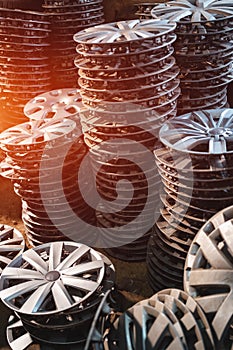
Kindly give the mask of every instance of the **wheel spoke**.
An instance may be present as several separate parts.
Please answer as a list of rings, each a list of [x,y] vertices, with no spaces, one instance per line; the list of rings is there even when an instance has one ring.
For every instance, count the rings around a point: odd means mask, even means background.
[[[217,269],[212,270],[208,269],[209,270],[198,269],[196,270],[192,270],[190,274],[190,285],[193,286],[216,286],[220,285],[223,286],[230,285],[232,282],[233,272],[230,270],[215,270]]]
[[[73,301],[71,297],[65,287],[62,281],[61,280],[57,280],[54,284],[52,288],[52,292],[54,300],[55,303],[58,310],[59,310],[71,307],[73,303]]]
[[[38,271],[39,271],[44,274],[46,274],[48,269],[48,267],[46,263],[33,249],[29,249],[23,256],[23,259],[27,262]]]
[[[218,247],[209,236],[205,235],[199,235],[197,238],[196,243],[201,246],[200,247],[206,259],[210,265],[214,268],[223,269],[227,269],[232,270],[233,266],[228,260],[227,262],[225,255],[220,251]]]
[[[216,314],[212,323],[212,325],[216,333],[219,340],[221,339],[223,334],[226,329],[226,325],[229,325],[229,328],[232,321],[233,316],[232,315],[233,295],[232,291],[225,299],[223,303],[218,310]]]
[[[183,119],[181,120],[174,120],[174,124],[180,128],[180,126],[184,126],[185,127],[189,130],[188,132],[192,131],[190,130],[195,130],[200,134],[201,132],[204,133],[206,132],[206,126],[204,126],[197,122],[193,120],[189,119]],[[172,121],[171,119],[171,122],[173,125]]]
[[[112,43],[117,40],[120,36],[120,33],[118,32],[113,32],[113,33],[106,35],[105,36],[103,40],[101,41],[108,43]]]
[[[200,124],[199,124],[201,128],[201,125],[208,129],[211,127],[213,127],[213,129],[216,125],[212,118],[211,116],[210,118],[210,114],[205,111],[201,111],[203,112],[193,112],[192,115],[193,115],[199,120]]]
[[[104,267],[104,264],[102,260],[98,260],[90,262],[74,266],[64,270],[63,268],[62,273],[64,273],[62,274],[71,276],[85,273],[93,271],[100,269]]]
[[[211,137],[209,141],[209,153],[212,154],[219,154],[226,153],[227,151],[227,146],[225,138],[221,137],[219,138],[215,137]]]
[[[23,249],[23,245],[3,245],[1,246],[0,247],[0,252],[6,252],[21,251]]]
[[[207,144],[207,138],[203,139],[202,136],[198,135],[200,136],[189,136],[182,138],[176,142],[175,142],[173,146],[175,150],[176,149],[186,151],[191,149],[192,151],[196,146],[200,145],[200,141],[206,142]]]
[[[226,128],[227,127],[231,127],[232,129],[233,116],[232,109],[227,109],[225,110],[221,113],[221,114],[218,124],[219,127],[221,127],[221,126]]]
[[[50,246],[49,261],[49,271],[51,271],[57,268],[57,267],[61,261],[63,245],[63,242],[55,242]]]
[[[215,20],[215,16],[208,12],[204,10],[202,10],[201,13],[204,18],[208,21],[214,21]]]
[[[169,320],[161,313],[156,319],[156,321],[154,322],[147,335],[148,340],[153,349],[153,346],[154,348],[157,343],[158,345],[158,339],[163,337],[164,332],[169,325]],[[142,323],[138,323],[140,324],[144,324],[143,323],[143,320],[141,320]],[[135,319],[137,320],[136,317]]]
[[[222,304],[226,298],[227,294],[228,293],[223,293],[225,294],[209,295],[195,298],[196,302],[200,305],[206,314],[212,313],[216,313],[216,312]]]
[[[179,128],[179,130],[178,130],[174,128],[175,129],[172,129],[168,131],[167,132],[165,136],[169,136],[168,137],[173,135],[174,136],[178,135],[176,134],[181,134],[193,136],[200,136],[201,132],[200,130],[194,129],[183,128]]]
[[[191,11],[187,9],[184,13],[184,11],[177,11],[176,15],[175,13],[174,15],[173,12],[168,16],[165,17],[169,17],[169,20],[172,21],[178,21],[183,18],[192,14],[192,12]]]
[[[30,281],[18,284],[9,288],[3,289],[5,290],[0,291],[0,298],[7,300],[11,300],[20,296],[21,296],[26,293],[30,292],[34,290],[46,282],[45,280],[38,280],[36,281]]]
[[[47,283],[41,286],[33,293],[31,295],[26,301],[20,309],[20,312],[30,314],[37,312],[40,308],[45,299],[51,290],[51,285],[52,287],[53,282],[49,282],[51,283]]]
[[[10,267],[6,267],[4,270],[4,277],[15,279],[23,279],[28,280],[26,279],[32,280],[30,279],[44,280],[44,277],[40,272],[32,270],[25,269],[19,268]]]
[[[72,277],[62,276],[62,280],[65,286],[66,285],[71,286],[78,289],[88,292],[92,292],[96,290],[98,287],[99,285],[100,284],[94,281],[88,280],[78,277]]]
[[[29,333],[25,333],[25,334],[16,339],[12,341],[10,341],[10,346],[12,350],[26,349],[33,341]]]
[[[233,255],[233,238],[232,234],[233,224],[231,220],[226,222],[225,221],[224,225],[219,227],[219,230],[222,237],[226,243],[228,249],[232,257]],[[232,269],[233,267],[233,266],[231,267]]]
[[[60,271],[62,270],[70,267],[76,262],[84,255],[89,252],[91,248],[87,246],[83,245],[82,246],[76,249],[71,253],[58,265],[57,270]]]
[[[2,256],[0,254],[0,261],[6,264],[7,266],[11,261],[11,259],[7,258],[8,257]]]
[[[21,243],[22,243],[23,239],[24,238],[19,238],[19,237],[17,238],[7,239],[3,241],[0,241],[0,247],[4,245],[8,245],[14,243],[18,244]]]
[[[44,119],[45,115],[49,112],[43,108],[38,104],[34,104],[36,105],[33,107],[30,106],[30,110],[28,107],[25,111],[25,112],[27,115],[28,116],[33,117],[33,119],[38,120]]]

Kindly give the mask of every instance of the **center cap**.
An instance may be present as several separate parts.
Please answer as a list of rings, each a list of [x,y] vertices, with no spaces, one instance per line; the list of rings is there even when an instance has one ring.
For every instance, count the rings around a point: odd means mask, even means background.
[[[60,277],[60,273],[57,271],[49,271],[46,275],[45,277],[47,281],[53,282],[54,281],[58,280]]]

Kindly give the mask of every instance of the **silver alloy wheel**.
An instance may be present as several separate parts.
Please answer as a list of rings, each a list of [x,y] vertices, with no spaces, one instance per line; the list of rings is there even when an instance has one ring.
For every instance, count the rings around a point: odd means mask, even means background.
[[[59,313],[77,306],[81,306],[84,300],[88,299],[101,285],[104,276],[105,270],[104,262],[100,254],[87,246],[81,244],[70,242],[56,242],[43,245],[27,251],[10,263],[8,267],[4,269],[0,282],[0,296],[6,305],[19,314],[32,315],[47,315]]]

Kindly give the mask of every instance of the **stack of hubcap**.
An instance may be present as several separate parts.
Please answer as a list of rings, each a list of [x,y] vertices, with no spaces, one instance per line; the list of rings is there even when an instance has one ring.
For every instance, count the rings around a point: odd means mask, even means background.
[[[41,344],[60,345],[70,349],[75,343],[77,349],[82,349],[88,336],[93,319],[104,296],[113,289],[115,272],[112,264],[106,257],[85,245],[71,242],[55,242],[36,247],[27,251],[10,263],[3,271],[0,282],[0,295],[4,303],[19,316],[21,321],[18,325],[26,330],[24,336],[30,344],[30,339]],[[17,339],[17,323],[9,326],[7,332],[11,344],[17,343],[23,345],[19,336]]]
[[[74,239],[82,239],[82,234],[76,224],[77,215],[84,220],[88,220],[93,214],[89,207],[87,207],[80,191],[77,174],[82,160],[86,153],[86,148],[80,135],[80,131],[73,120],[63,119],[52,119],[48,120],[31,121],[11,128],[5,131],[1,134],[1,148],[5,152],[6,157],[2,164],[2,168],[6,170],[1,174],[13,180],[15,192],[22,198],[23,210],[23,219],[30,242],[34,245],[64,239],[64,234],[69,237],[74,234]],[[86,183],[81,184],[85,188],[87,193],[89,193],[89,178],[88,173],[84,175]]]
[[[102,0],[89,0],[85,1],[77,0],[72,1],[66,0],[59,1],[53,0],[44,0],[43,8],[46,14],[48,14],[51,24],[52,31],[51,38],[51,48],[50,53],[52,77],[52,87],[55,88],[77,87],[77,69],[74,64],[75,52],[75,44],[73,40],[73,35],[78,31],[96,24],[103,23],[104,21],[104,17]]]
[[[174,289],[168,289],[161,291],[150,298],[142,301],[138,303],[121,315],[114,324],[113,328],[106,337],[106,344],[109,344],[109,349],[106,345],[106,349],[117,350],[128,350],[129,348],[136,349],[143,349],[164,350],[169,349],[174,350],[197,349],[207,349],[211,350],[215,348],[213,338],[209,324],[206,317],[201,308],[195,300],[186,293],[180,290]]]
[[[3,128],[20,123],[25,119],[23,112],[23,107],[27,101],[39,93],[50,89],[50,73],[48,56],[48,52],[50,28],[50,24],[47,16],[42,13],[0,8],[0,61],[1,75],[0,79],[1,93],[1,103]]]
[[[76,34],[74,38],[77,43],[77,55],[75,63],[79,69],[79,77],[80,91],[83,103],[87,110],[81,114],[81,121],[84,133],[85,142],[89,146],[93,170],[96,175],[97,188],[104,201],[97,215],[99,226],[107,228],[118,227],[121,235],[130,236],[144,230],[143,234],[150,230],[153,223],[158,180],[155,167],[151,161],[151,151],[156,147],[158,130],[162,123],[176,114],[176,102],[179,92],[178,70],[172,55],[173,51],[172,44],[175,39],[174,30],[175,24],[155,20],[147,21],[133,20],[124,22],[111,23],[90,28]],[[146,236],[126,247],[112,249],[108,252],[120,258],[140,260],[145,258],[145,250],[148,234]],[[133,227],[127,228],[127,224],[132,223],[135,218],[143,212],[147,202],[144,218]],[[121,191],[117,192],[117,185],[122,179],[133,184],[129,189],[128,183],[121,183]],[[114,248],[114,241],[119,241],[119,237],[112,237]],[[130,258],[127,249],[131,249],[132,254]],[[132,199],[132,186],[134,190],[134,195]]]
[[[185,266],[184,285],[185,289],[190,295],[194,297],[197,302],[202,308],[206,314],[211,324],[216,336],[218,346],[215,348],[225,350],[232,349],[233,343],[232,336],[233,316],[232,295],[233,285],[232,281],[233,271],[233,265],[232,261],[233,251],[232,233],[233,225],[233,207],[231,206],[219,212],[210,219],[201,229],[198,233],[193,242],[188,253]]]
[[[164,187],[160,197],[164,205],[161,214],[155,225],[155,232],[149,244],[148,261],[148,267],[151,285],[156,290],[167,286],[182,288],[183,270],[186,256],[192,241],[198,231],[209,218],[224,207],[231,204],[233,199],[233,188],[232,184],[233,172],[232,164],[233,158],[233,109],[221,109],[195,112],[174,118],[162,127],[160,133],[160,139],[163,145],[160,149],[155,150],[156,161]]]
[[[215,1],[178,1],[174,0],[161,4],[156,5],[152,11],[153,17],[165,19],[177,22],[176,32],[177,38],[175,45],[175,56],[180,69],[181,90],[182,92],[178,102],[178,114],[188,113],[192,111],[210,108],[221,108],[226,106],[227,100],[227,87],[233,78],[232,74],[233,30],[233,3],[229,0],[223,2]]]

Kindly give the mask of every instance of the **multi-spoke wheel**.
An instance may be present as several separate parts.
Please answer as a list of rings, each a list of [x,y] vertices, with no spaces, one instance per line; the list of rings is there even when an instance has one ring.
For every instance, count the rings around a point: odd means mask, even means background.
[[[87,335],[94,315],[101,302],[103,296],[113,288],[114,284],[114,269],[111,263],[106,257],[87,246],[81,244],[69,242],[53,242],[55,243],[46,244],[27,251],[13,261],[4,269],[0,283],[1,290],[0,294],[2,301],[19,315],[25,328],[30,334],[33,339],[43,342],[54,344],[67,344],[80,343],[84,342]]]
[[[11,263],[4,271],[1,278],[1,299],[11,308],[21,314],[38,315],[57,313],[79,305],[86,299],[90,297],[102,284],[105,271],[104,263],[101,257],[98,253],[86,246],[73,243],[56,242],[45,245],[29,250],[25,252]]]

